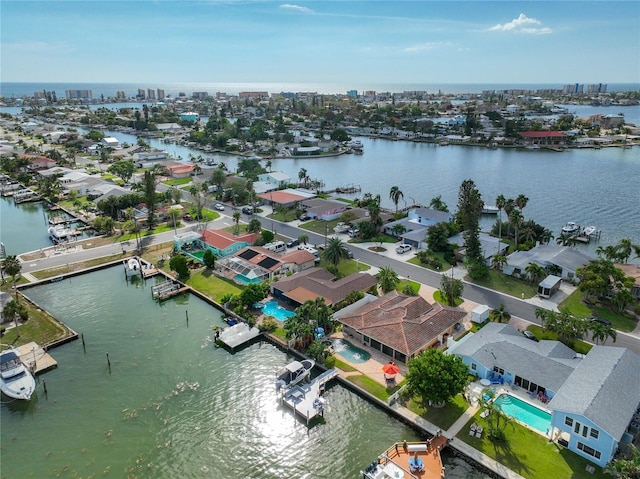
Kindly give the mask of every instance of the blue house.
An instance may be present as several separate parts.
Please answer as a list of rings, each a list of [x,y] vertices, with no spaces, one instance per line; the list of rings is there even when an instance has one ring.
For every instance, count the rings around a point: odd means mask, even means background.
[[[579,354],[558,341],[532,341],[508,324],[490,323],[474,334],[468,334],[449,348],[446,353],[458,355],[468,367],[471,374],[529,393],[532,401],[542,399],[544,404],[534,406],[550,411],[551,417],[551,426],[547,434],[549,438],[602,467],[612,460],[620,444],[632,442],[640,430],[640,383],[638,379],[640,368],[640,356],[624,348],[595,345],[587,355]]]

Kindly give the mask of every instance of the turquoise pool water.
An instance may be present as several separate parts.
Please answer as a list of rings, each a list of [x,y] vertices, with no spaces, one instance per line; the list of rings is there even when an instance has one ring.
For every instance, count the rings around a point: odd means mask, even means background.
[[[544,434],[550,429],[551,418],[550,414],[528,403],[523,401],[516,397],[506,394],[501,394],[494,402],[504,413],[531,427]]]
[[[264,304],[262,310],[265,315],[272,316],[279,321],[285,321],[289,318],[295,316],[295,312],[286,309],[280,306],[277,301],[269,301]]]
[[[335,352],[349,361],[355,363],[363,363],[370,359],[370,354],[367,352],[355,346],[348,341],[343,339],[336,338],[331,340],[332,347]]]
[[[248,284],[259,283],[263,280],[261,280],[257,278],[253,279],[249,279],[244,276],[240,274],[238,274],[234,276],[235,280],[244,284]]]

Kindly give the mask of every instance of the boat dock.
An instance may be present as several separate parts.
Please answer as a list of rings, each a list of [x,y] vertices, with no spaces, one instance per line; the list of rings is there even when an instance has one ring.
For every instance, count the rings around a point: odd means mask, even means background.
[[[401,479],[436,478],[445,478],[445,471],[440,452],[447,444],[448,440],[445,436],[437,435],[425,442],[396,442],[373,462],[365,471],[361,471],[361,477],[369,479],[397,478]],[[421,466],[421,470],[411,466],[416,454]]]
[[[178,283],[172,280],[168,280],[164,282],[153,286],[152,286],[151,290],[153,298],[159,301],[161,301],[177,295],[189,290],[188,286],[182,286]]]
[[[50,369],[57,367],[57,361],[35,342],[32,342],[16,347],[20,359],[25,366],[35,375],[42,373]]]
[[[260,330],[254,327],[250,327],[247,323],[240,322],[222,330],[215,338],[221,342],[232,350],[239,346],[248,342],[261,334]]]
[[[324,389],[324,385],[330,380],[336,377],[340,373],[334,368],[326,371],[308,383],[303,385],[297,385],[288,390],[282,397],[282,402],[293,409],[293,411],[305,419],[308,425],[310,420],[319,415],[322,415],[324,410],[324,400],[321,396]]]

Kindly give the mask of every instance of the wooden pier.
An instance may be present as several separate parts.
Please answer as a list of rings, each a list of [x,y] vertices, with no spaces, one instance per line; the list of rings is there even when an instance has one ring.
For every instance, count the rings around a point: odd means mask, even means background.
[[[23,364],[35,375],[42,373],[50,369],[57,367],[57,361],[51,356],[40,346],[36,342],[31,342],[15,348],[18,350],[19,357]]]
[[[445,477],[445,471],[440,452],[448,444],[448,439],[441,435],[437,435],[425,442],[397,442],[380,455],[377,460],[369,466],[366,471],[361,471],[361,476],[368,479],[384,479],[389,478],[410,479],[427,478],[432,479]],[[412,461],[416,456],[420,460],[422,468],[421,472],[411,467]]]
[[[297,385],[288,390],[282,397],[282,402],[293,409],[294,413],[299,415],[306,420],[306,424],[315,417],[324,413],[324,400],[321,396],[324,390],[324,385],[339,374],[338,370],[334,368],[326,371],[308,383],[303,385]]]
[[[160,284],[152,286],[151,290],[153,298],[159,301],[162,301],[182,293],[190,289],[186,286],[182,286],[178,283],[172,280],[168,280]]]

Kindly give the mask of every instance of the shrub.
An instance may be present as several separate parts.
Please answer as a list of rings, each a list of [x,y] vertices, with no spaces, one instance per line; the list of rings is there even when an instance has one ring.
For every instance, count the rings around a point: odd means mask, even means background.
[[[330,355],[324,361],[324,366],[329,369],[333,368],[335,367],[336,359],[334,356]]]
[[[265,332],[272,332],[276,330],[278,326],[278,323],[276,319],[270,316],[266,318],[265,318],[258,327],[260,331]]]

